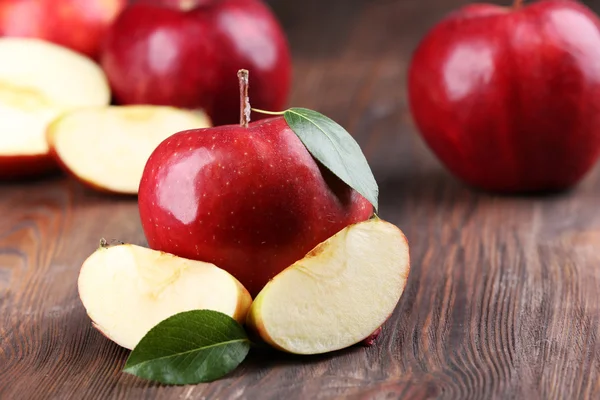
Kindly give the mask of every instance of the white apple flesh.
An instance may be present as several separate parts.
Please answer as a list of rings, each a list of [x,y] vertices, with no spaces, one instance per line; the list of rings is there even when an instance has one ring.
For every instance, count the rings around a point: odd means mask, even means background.
[[[252,300],[247,290],[230,274],[212,264],[180,258],[173,255],[130,244],[124,244],[109,247],[101,246],[83,263],[78,280],[79,295],[88,315],[96,328],[108,338],[124,348],[133,349],[150,329],[165,319],[180,312],[198,309],[210,309],[229,315],[240,323],[244,322]]]
[[[209,118],[201,111],[191,111],[163,106],[136,105],[134,106],[115,106],[81,109],[66,114],[54,121],[48,128],[47,138],[51,151],[65,170],[83,183],[95,189],[122,194],[137,194],[139,185],[146,162],[156,147],[166,138],[179,131],[195,128],[205,128],[211,125]]]
[[[50,159],[48,146],[45,136],[47,125],[64,112],[81,107],[109,105],[110,99],[110,90],[105,76],[100,67],[91,60],[69,49],[37,39],[25,38],[0,38],[0,166],[0,177],[15,177],[33,175],[45,171],[36,171],[37,166],[48,163],[39,162],[44,158]]]
[[[346,348],[369,338],[392,314],[403,292],[410,269],[409,248],[404,234],[394,225],[379,219],[371,220],[348,226],[316,247],[305,257],[283,271],[270,281],[255,298],[248,315],[247,323],[263,340],[277,349],[296,354],[319,354]]]

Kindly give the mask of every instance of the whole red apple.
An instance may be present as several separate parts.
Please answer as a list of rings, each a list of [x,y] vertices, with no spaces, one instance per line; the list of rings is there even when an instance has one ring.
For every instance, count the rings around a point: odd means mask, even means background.
[[[306,255],[310,250],[348,225],[368,219],[374,212],[370,202],[315,160],[283,117],[275,117],[248,124],[245,114],[241,124],[183,131],[170,136],[157,147],[146,164],[139,188],[139,210],[144,233],[151,248],[184,257],[213,263],[231,273],[255,296],[271,278]],[[242,101],[242,110],[250,109]]]
[[[416,50],[409,71],[409,96],[412,115],[423,137],[433,151],[452,172],[470,185],[488,190],[504,192],[548,191],[566,189],[576,184],[592,167],[600,154],[600,21],[594,13],[577,1],[547,0],[524,5],[517,1],[512,8],[483,4],[469,5],[455,12],[436,25],[426,36]]]
[[[140,103],[177,106],[184,108],[201,108],[207,111],[215,125],[231,124],[238,121],[237,84],[229,78],[242,68],[249,70],[253,76],[253,105],[260,109],[279,110],[285,107],[290,88],[291,72],[291,60],[286,38],[278,22],[268,7],[258,0],[141,0],[127,8],[116,21],[107,37],[107,46],[102,58],[102,64],[111,84],[116,101],[123,104],[136,104]],[[257,120],[261,115],[252,115]]]
[[[33,37],[53,42],[75,50],[92,58],[97,59],[107,29],[117,15],[127,5],[127,0],[1,0],[0,5],[0,36]]]

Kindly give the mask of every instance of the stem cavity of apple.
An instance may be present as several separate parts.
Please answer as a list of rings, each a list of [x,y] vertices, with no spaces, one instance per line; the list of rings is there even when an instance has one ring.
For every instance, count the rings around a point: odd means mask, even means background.
[[[240,125],[247,128],[250,121],[251,111],[250,103],[248,94],[249,80],[249,74],[248,70],[242,69],[237,72],[239,84],[240,92]]]

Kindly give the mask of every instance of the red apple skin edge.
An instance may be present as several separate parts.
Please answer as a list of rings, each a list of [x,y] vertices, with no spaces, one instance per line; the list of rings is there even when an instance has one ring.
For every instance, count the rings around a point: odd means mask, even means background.
[[[207,111],[215,125],[232,124],[239,120],[238,87],[234,78],[239,69],[244,68],[252,73],[252,107],[276,112],[285,108],[289,94],[291,77],[291,58],[286,38],[281,27],[269,8],[259,0],[224,0],[220,1],[194,0],[142,0],[128,7],[117,19],[109,32],[101,62],[110,82],[116,101],[122,104],[145,104],[170,105],[185,108],[201,108]],[[266,118],[262,114],[252,113],[252,119]]]
[[[46,176],[52,174],[57,173],[59,169],[51,154],[38,154],[34,155],[16,155],[12,156],[4,155],[0,155],[0,181],[12,181],[22,179],[28,179]]]
[[[486,190],[509,193],[551,191],[568,189],[580,181],[596,162],[600,154],[600,21],[592,11],[576,1],[547,0],[507,8],[484,4],[470,5],[453,13],[432,28],[415,51],[409,70],[409,102],[414,121],[427,144],[452,173],[470,185]]]
[[[1,0],[0,5],[0,36],[33,37],[43,39],[72,49],[94,59],[98,59],[106,32],[111,23],[127,4],[127,0]]]
[[[382,326],[378,328],[371,334],[360,343],[365,347],[369,347],[375,344],[375,342],[380,335],[382,331]]]
[[[184,257],[213,263],[231,273],[255,296],[272,277],[304,256],[318,244],[350,224],[368,219],[373,213],[373,206],[364,198],[315,161],[281,116],[251,123],[247,128],[237,125],[231,125],[180,132],[167,139],[153,152],[145,168],[139,190],[138,202],[142,225],[150,247]]]

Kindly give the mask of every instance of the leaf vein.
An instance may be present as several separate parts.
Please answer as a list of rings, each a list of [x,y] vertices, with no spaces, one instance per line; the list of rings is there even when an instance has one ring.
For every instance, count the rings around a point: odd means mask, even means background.
[[[191,353],[204,351],[205,350],[209,350],[212,348],[216,348],[228,345],[229,344],[248,342],[249,344],[249,339],[237,339],[228,341],[221,342],[203,347],[191,349],[184,352],[180,352],[168,355],[150,359],[141,361],[135,364],[129,366],[124,369],[126,370],[137,369],[149,363],[155,362],[159,360],[163,360],[191,354]]]

